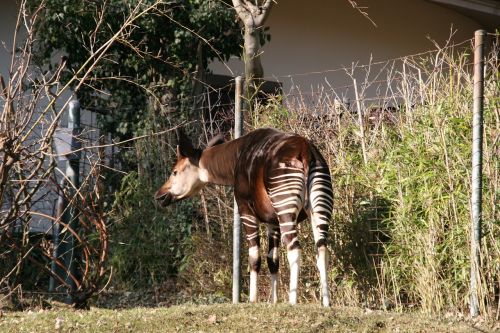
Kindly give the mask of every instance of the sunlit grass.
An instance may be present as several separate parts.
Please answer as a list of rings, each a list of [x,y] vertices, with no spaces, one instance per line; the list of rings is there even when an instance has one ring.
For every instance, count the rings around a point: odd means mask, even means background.
[[[265,304],[249,305],[217,304],[219,305],[187,305],[164,308],[134,308],[123,310],[112,310],[93,308],[89,311],[68,309],[3,313],[0,319],[0,332],[178,332],[372,332],[377,331],[426,332],[469,332],[476,323],[463,321],[452,315],[447,319],[430,317],[414,313],[399,314],[390,312],[366,311],[358,308],[336,307],[325,309],[319,306],[311,304],[292,306],[282,304],[275,306]],[[483,328],[493,328],[490,324],[481,323]]]

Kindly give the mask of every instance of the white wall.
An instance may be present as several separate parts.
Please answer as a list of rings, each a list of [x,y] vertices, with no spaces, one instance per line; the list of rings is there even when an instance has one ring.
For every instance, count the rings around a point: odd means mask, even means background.
[[[471,38],[475,30],[481,28],[480,24],[454,11],[423,0],[357,0],[358,5],[370,7],[366,10],[379,27],[374,27],[370,22],[350,6],[348,0],[310,0],[306,2],[301,0],[278,0],[268,19],[272,41],[264,47],[262,59],[266,78],[276,77],[285,84],[285,92],[290,85],[290,80],[279,76],[297,73],[304,73],[348,66],[353,62],[367,63],[373,54],[374,61],[383,60],[426,51],[434,47],[428,36],[442,45],[449,38],[451,25],[457,30],[453,39],[458,42]],[[312,85],[322,84],[327,76],[334,85],[341,85],[343,79],[334,75],[317,74],[293,78],[295,83],[307,90]],[[232,75],[222,64],[216,62],[209,65],[214,73]],[[236,74],[243,73],[243,67],[239,59],[232,59],[229,64]]]

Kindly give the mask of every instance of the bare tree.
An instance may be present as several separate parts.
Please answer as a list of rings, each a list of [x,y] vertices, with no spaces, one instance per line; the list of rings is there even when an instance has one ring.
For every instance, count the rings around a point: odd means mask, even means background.
[[[273,5],[273,0],[231,0],[240,20],[244,26],[244,52],[245,76],[245,94],[249,100],[255,98],[259,81],[263,78],[264,72],[260,57],[261,55],[261,37],[262,29],[265,23]]]
[[[259,86],[264,75],[264,70],[261,61],[261,43],[262,29],[269,15],[275,1],[273,0],[232,0],[235,10],[244,27],[244,51],[243,58],[245,69],[245,95],[251,111],[252,107],[252,102],[257,96]],[[347,0],[352,7],[357,10],[375,26],[375,22],[369,17],[366,11],[367,7],[361,7],[353,0]]]
[[[77,189],[71,182],[66,181],[71,190],[63,190],[57,178],[65,177],[63,171],[59,170],[54,150],[55,134],[71,98],[70,87],[75,94],[82,85],[92,85],[92,71],[108,55],[108,51],[115,42],[126,40],[136,27],[136,22],[140,17],[157,10],[162,1],[158,0],[152,4],[141,1],[131,8],[129,16],[125,17],[120,27],[111,38],[100,43],[91,40],[87,61],[79,68],[72,70],[66,83],[61,82],[62,73],[70,71],[66,66],[66,58],[62,58],[55,70],[37,67],[33,61],[36,44],[36,24],[44,15],[44,1],[38,6],[31,6],[29,1],[23,0],[20,5],[14,39],[10,70],[5,81],[0,75],[0,246],[0,262],[0,288],[7,288],[9,295],[22,288],[22,281],[19,277],[24,267],[36,267],[52,276],[62,287],[69,287],[68,279],[57,274],[47,262],[52,262],[66,273],[76,288],[70,290],[75,303],[84,303],[86,299],[100,288],[100,282],[107,276],[106,263],[108,248],[108,235],[100,197],[99,180],[103,158],[96,147],[84,146],[87,156],[87,174]],[[31,225],[36,218],[42,218],[51,222],[52,227],[59,226],[62,233],[71,234],[81,254],[78,276],[73,275],[63,261],[55,258],[51,247],[43,237],[32,240]],[[37,202],[46,199],[53,192],[59,192],[69,204],[53,217],[37,209]],[[77,211],[77,230],[61,219],[65,209]],[[95,29],[95,35],[104,26],[97,22]]]

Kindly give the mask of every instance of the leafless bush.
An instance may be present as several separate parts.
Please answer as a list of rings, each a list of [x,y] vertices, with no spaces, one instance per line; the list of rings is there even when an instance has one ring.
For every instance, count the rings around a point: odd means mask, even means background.
[[[42,19],[44,14],[44,3],[31,11],[26,1],[22,1],[17,20],[16,33],[11,50],[12,59],[8,77],[1,78],[0,93],[0,183],[0,257],[3,263],[0,269],[0,286],[3,298],[26,289],[41,287],[40,280],[55,279],[56,291],[69,292],[75,305],[81,304],[101,287],[110,273],[106,262],[108,251],[108,233],[106,227],[106,217],[103,210],[103,194],[101,182],[102,169],[106,161],[96,135],[77,134],[73,139],[81,142],[81,151],[85,151],[85,160],[79,162],[82,166],[82,179],[79,186],[75,186],[66,176],[54,148],[57,128],[61,125],[73,93],[77,94],[81,85],[91,85],[92,69],[106,56],[106,52],[116,40],[125,40],[134,28],[134,23],[138,18],[155,9],[159,2],[148,4],[139,1],[124,20],[118,31],[108,40],[98,45],[92,40],[88,58],[81,68],[72,70],[69,80],[63,84],[61,80],[62,73],[71,71],[65,65],[65,57],[61,58],[54,71],[34,66],[35,30],[37,21]],[[71,234],[73,245],[70,250],[78,254],[74,262],[79,267],[71,272],[65,261],[55,257],[51,235],[53,230],[58,228],[63,238]],[[40,204],[47,201],[53,205],[57,194],[66,205],[59,205],[55,216],[40,210]],[[75,221],[65,222],[61,217],[68,211],[74,212]],[[37,234],[35,226],[42,220],[50,227]],[[103,27],[97,21],[95,34]]]

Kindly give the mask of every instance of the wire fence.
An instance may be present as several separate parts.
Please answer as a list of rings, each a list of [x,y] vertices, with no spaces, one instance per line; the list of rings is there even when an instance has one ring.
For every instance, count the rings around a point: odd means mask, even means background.
[[[279,82],[271,86],[245,116],[245,131],[264,126],[270,126],[304,135],[316,143],[329,162],[334,181],[335,211],[329,234],[331,255],[329,277],[335,304],[360,305],[385,309],[419,306],[431,311],[440,311],[449,304],[462,310],[467,302],[466,244],[470,236],[467,225],[469,180],[467,132],[472,78],[471,39],[455,45],[446,45],[435,50],[389,60],[307,73],[297,73],[267,79]],[[133,289],[149,283],[155,287],[146,296],[155,304],[199,299],[228,301],[231,289],[231,238],[232,200],[231,189],[210,185],[194,203],[172,213],[184,216],[182,209],[190,211],[189,239],[168,239],[168,251],[157,234],[179,230],[151,226],[150,242],[162,245],[135,247],[110,235],[110,247],[123,249],[131,261],[141,265],[129,272],[129,287]],[[173,158],[172,129],[150,133],[120,143],[101,135],[95,113],[87,112],[82,117],[80,176],[89,189],[97,188],[102,169],[122,174],[115,157],[122,149],[133,149],[141,162],[138,166],[138,179],[150,181],[150,188],[165,180]],[[488,106],[485,128],[486,151],[485,156],[486,184],[484,221],[488,233],[483,241],[481,289],[483,311],[499,315],[492,308],[498,305],[500,283],[498,209],[499,178],[498,173],[498,76],[498,45],[494,44],[486,62],[485,98]],[[201,146],[219,132],[230,133],[234,125],[234,81],[228,77],[227,83],[217,87],[207,87],[203,94],[169,101],[169,105],[193,105],[189,112],[197,120],[184,125],[197,135],[196,140]],[[304,253],[300,288],[302,301],[317,301],[319,285],[315,264],[311,227],[302,222],[299,232]],[[50,217],[57,217],[57,186],[64,172],[61,166],[55,168],[50,187],[36,201],[35,209]],[[270,278],[264,266],[259,284],[260,300],[269,300]],[[283,300],[288,282],[286,253],[281,252],[280,292]],[[306,89],[294,84],[295,77],[315,77],[317,84]],[[53,227],[53,218],[38,218],[45,233]],[[248,272],[243,269],[243,293],[248,289]],[[162,223],[178,222],[168,211]],[[179,262],[170,258],[179,249],[181,258]],[[107,274],[112,286],[116,273]],[[111,261],[110,266],[121,267],[125,264]],[[262,229],[262,247],[266,248],[265,234]],[[245,254],[242,259],[243,268],[247,265]],[[136,252],[127,252],[126,248],[135,248]],[[128,286],[121,276],[122,286]]]

